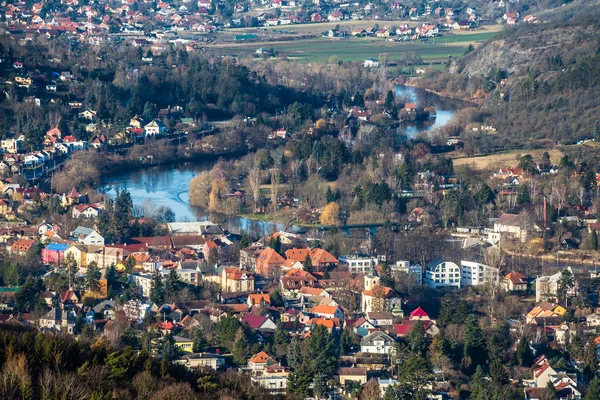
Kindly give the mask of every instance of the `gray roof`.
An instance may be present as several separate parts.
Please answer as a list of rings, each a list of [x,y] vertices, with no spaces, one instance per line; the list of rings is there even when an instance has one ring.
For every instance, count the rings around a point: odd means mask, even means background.
[[[367,346],[372,345],[375,340],[380,340],[382,339],[390,344],[394,342],[394,340],[392,337],[381,331],[376,331],[364,337],[361,341],[361,346]]]
[[[79,226],[72,232],[72,236],[78,236],[82,235],[82,236],[86,237],[93,232],[95,231],[92,229],[80,226]]]

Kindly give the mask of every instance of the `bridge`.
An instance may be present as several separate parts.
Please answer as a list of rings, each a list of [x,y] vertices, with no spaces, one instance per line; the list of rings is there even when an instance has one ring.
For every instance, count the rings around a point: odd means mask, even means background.
[[[385,226],[394,229],[398,229],[399,223],[395,222],[387,222],[385,223],[380,223],[358,224],[351,224],[339,226],[324,226],[320,228],[323,231],[335,230],[336,229],[342,231],[346,236],[350,236],[350,230],[367,230],[371,236],[376,233],[377,229]]]

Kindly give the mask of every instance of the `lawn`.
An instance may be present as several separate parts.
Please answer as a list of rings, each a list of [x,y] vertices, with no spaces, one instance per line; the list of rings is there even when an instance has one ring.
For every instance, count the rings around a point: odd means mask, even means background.
[[[360,61],[372,57],[377,58],[384,53],[389,61],[403,59],[408,53],[417,53],[426,61],[445,61],[450,56],[455,57],[463,55],[469,44],[476,44],[491,38],[496,32],[490,31],[466,34],[442,36],[427,41],[403,42],[394,42],[379,38],[352,38],[344,39],[324,38],[290,41],[223,44],[211,47],[219,52],[249,55],[255,52],[260,47],[271,47],[280,54],[284,54],[290,59],[305,62],[327,62],[333,56],[342,61]]]
[[[550,149],[546,150],[542,149],[536,150],[518,150],[490,155],[458,158],[453,159],[453,163],[454,167],[462,166],[466,165],[475,170],[493,170],[505,167],[513,167],[518,165],[518,159],[526,154],[531,154],[535,160],[539,161],[544,151],[548,151],[551,157],[552,162],[557,163],[564,154],[558,149]]]

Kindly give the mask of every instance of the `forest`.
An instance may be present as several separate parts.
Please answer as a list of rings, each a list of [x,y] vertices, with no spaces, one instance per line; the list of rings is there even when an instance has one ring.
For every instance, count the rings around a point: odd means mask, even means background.
[[[72,337],[50,336],[17,326],[13,327],[4,324],[0,332],[0,397],[7,400],[41,399],[46,400],[79,399],[146,399],[159,400],[192,399],[228,399],[232,398],[259,399],[271,398],[264,390],[250,383],[248,378],[234,372],[216,373],[209,372],[197,373],[171,363],[164,358],[155,358],[145,351],[138,352],[127,346],[116,348],[103,339],[91,342],[82,337],[76,341]]]

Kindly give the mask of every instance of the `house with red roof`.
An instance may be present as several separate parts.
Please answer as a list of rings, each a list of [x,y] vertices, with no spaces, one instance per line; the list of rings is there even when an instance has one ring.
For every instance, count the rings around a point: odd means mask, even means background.
[[[278,329],[276,325],[270,318],[260,315],[246,314],[240,321],[242,325],[245,325],[254,330],[273,330]]]
[[[419,306],[409,314],[409,320],[431,320],[428,314]]]
[[[10,251],[11,255],[26,256],[32,248],[35,245],[36,241],[32,239],[22,238],[13,243],[10,247]]]
[[[500,283],[501,288],[508,292],[515,291],[527,291],[528,283],[526,277],[520,273],[515,271],[512,271],[503,277]]]
[[[305,324],[305,328],[308,332],[317,326],[322,326],[326,328],[330,333],[335,329],[340,329],[340,320],[337,318],[331,318],[333,319],[319,317],[321,318],[312,318],[308,320]]]

